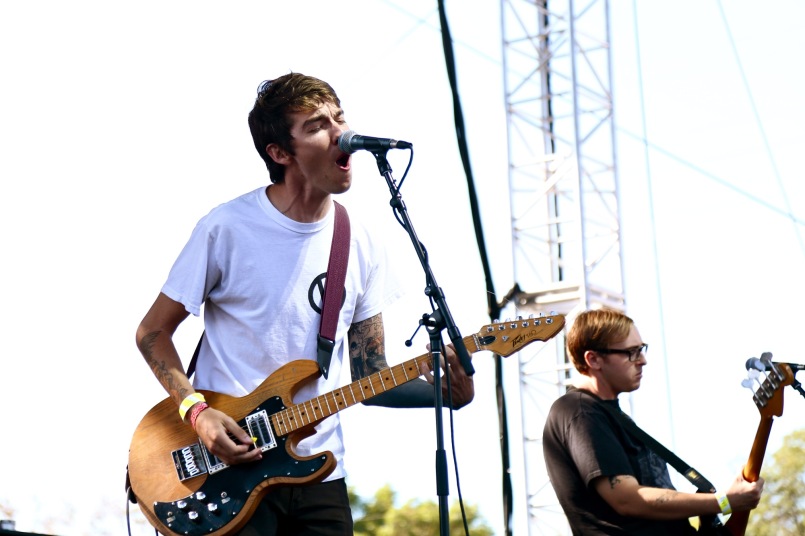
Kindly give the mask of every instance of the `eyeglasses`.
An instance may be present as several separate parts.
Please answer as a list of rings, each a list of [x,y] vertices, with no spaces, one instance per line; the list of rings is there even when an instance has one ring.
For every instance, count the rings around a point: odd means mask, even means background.
[[[643,344],[637,347],[622,349],[599,349],[594,351],[604,354],[618,354],[627,355],[630,362],[637,361],[641,355],[646,353],[648,349],[648,344]]]

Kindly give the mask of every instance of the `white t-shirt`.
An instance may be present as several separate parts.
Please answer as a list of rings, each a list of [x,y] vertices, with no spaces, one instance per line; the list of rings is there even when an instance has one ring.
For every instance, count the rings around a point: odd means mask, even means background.
[[[171,270],[162,292],[172,299],[183,304],[189,313],[199,315],[203,303],[205,332],[197,363],[194,381],[195,387],[239,397],[251,392],[280,366],[294,360],[317,358],[317,341],[321,318],[321,302],[333,234],[335,212],[332,206],[325,219],[312,223],[300,223],[285,217],[269,201],[262,187],[215,208],[199,221]],[[328,379],[320,378],[302,387],[294,399],[297,404],[340,387],[341,368],[348,355],[345,342],[350,325],[378,314],[401,294],[400,289],[387,281],[387,259],[381,242],[373,240],[364,226],[351,217],[351,239],[344,302],[339,315],[335,344]],[[328,479],[343,478],[343,445],[339,416],[335,414],[316,425],[317,433],[301,442],[295,450],[300,456],[308,456],[329,449],[336,457],[339,466]]]

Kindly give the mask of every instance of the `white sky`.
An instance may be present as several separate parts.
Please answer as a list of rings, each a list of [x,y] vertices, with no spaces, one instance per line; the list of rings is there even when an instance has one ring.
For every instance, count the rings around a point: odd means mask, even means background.
[[[213,206],[269,181],[253,148],[245,120],[259,82],[293,70],[327,79],[340,95],[350,126],[358,132],[414,142],[415,161],[402,193],[463,336],[488,324],[483,275],[473,236],[463,173],[459,162],[435,2],[254,2],[33,2],[0,3],[0,147],[0,213],[5,245],[0,406],[4,429],[0,449],[0,505],[13,507],[18,530],[73,535],[125,533],[123,479],[131,433],[150,407],[166,396],[135,348],[134,332],[196,221]],[[645,164],[634,45],[633,2],[612,1],[613,50],[628,308],[651,348],[644,386],[635,396],[636,420],[719,486],[734,476],[748,455],[758,420],[749,392],[740,387],[745,359],[771,350],[779,361],[804,362],[798,343],[805,252],[785,208],[801,219],[805,210],[800,162],[805,111],[801,96],[804,5],[796,0],[722,2],[741,62],[739,70],[717,2],[640,3],[638,12],[650,166]],[[496,288],[501,295],[512,286],[499,3],[448,4],[470,149]],[[351,485],[366,497],[388,482],[402,499],[437,500],[433,473],[435,441],[433,412],[358,407],[344,413]],[[408,297],[385,313],[389,360],[394,364],[422,352],[428,338],[421,332],[410,350],[403,345],[428,307],[415,254],[388,208],[388,191],[369,153],[355,155],[356,183],[343,200],[350,210],[373,218],[389,239],[401,273],[407,274]],[[462,495],[502,534],[498,436],[491,355],[475,355],[477,398],[472,405],[454,415]],[[805,401],[788,389],[785,415],[774,426],[769,453],[803,420]],[[179,345],[189,358],[201,329],[200,319],[189,319],[178,333]],[[390,155],[395,177],[402,178],[408,152]],[[522,494],[516,498],[516,533],[525,528]],[[657,232],[656,260],[648,220],[652,205]],[[510,408],[520,404],[514,387],[507,394]],[[90,522],[99,510],[109,514],[101,525]],[[516,357],[505,365],[516,374]],[[137,525],[133,534],[154,533]],[[514,414],[512,444],[518,444]]]

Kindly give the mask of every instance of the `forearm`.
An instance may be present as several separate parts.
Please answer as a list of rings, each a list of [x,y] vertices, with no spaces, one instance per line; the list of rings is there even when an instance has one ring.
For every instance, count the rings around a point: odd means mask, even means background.
[[[139,325],[136,332],[136,343],[138,348],[159,382],[178,406],[186,396],[193,392],[192,386],[186,374],[172,338],[177,326],[189,315],[183,305],[169,298],[161,292]]]
[[[711,493],[690,493],[660,488],[642,487],[638,489],[639,499],[621,507],[627,512],[619,511],[622,515],[651,519],[664,520],[680,519],[697,516],[717,514],[721,511],[715,495]]]
[[[682,519],[695,516],[720,513],[720,508],[715,495],[710,493],[687,493],[669,489],[641,486],[632,475],[621,475],[608,477],[600,477],[593,483],[595,491],[621,516],[660,520]]]
[[[142,332],[138,330],[138,348],[157,379],[172,399],[176,402],[177,406],[190,394],[195,391],[184,370],[181,360],[169,334],[163,331]]]

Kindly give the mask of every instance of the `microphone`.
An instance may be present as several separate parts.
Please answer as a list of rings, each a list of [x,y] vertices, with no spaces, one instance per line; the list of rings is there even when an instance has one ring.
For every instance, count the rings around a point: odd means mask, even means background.
[[[339,149],[345,153],[351,154],[359,150],[375,151],[393,149],[412,149],[412,144],[405,141],[400,141],[388,138],[381,138],[359,135],[351,130],[343,132],[339,137],[338,142]]]
[[[764,360],[752,357],[747,360],[745,365],[747,370],[754,369],[760,371],[771,371],[774,364],[781,364],[779,363],[773,363],[769,360],[770,361],[764,361]],[[799,364],[789,363],[785,363],[790,367],[793,372],[805,370],[805,365]]]

